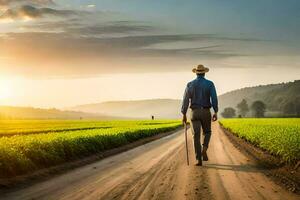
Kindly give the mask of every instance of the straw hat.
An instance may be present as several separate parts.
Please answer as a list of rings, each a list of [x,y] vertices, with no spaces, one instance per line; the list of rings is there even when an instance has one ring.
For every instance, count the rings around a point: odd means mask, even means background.
[[[209,68],[204,67],[204,65],[200,64],[198,66],[192,69],[192,72],[197,74],[201,74],[206,73],[209,71]]]

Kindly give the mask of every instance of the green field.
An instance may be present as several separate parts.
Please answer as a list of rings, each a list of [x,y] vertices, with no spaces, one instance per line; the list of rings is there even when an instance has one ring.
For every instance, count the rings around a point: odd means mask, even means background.
[[[236,135],[258,146],[274,155],[281,157],[284,161],[289,162],[294,162],[300,160],[300,119],[292,118],[278,118],[256,119],[250,119],[224,119],[220,121],[221,125]]]
[[[135,121],[131,120],[125,121],[106,121],[90,120],[92,121],[84,120],[0,120],[0,136],[7,136],[18,135],[31,134],[42,133],[61,132],[66,131],[83,130],[98,129],[115,127],[128,126],[135,126],[141,124],[150,123],[147,121]],[[165,123],[165,121],[155,121],[155,123]],[[154,122],[151,123],[154,124]]]
[[[57,121],[49,120],[21,120],[13,121],[0,121],[0,131],[3,135],[7,134],[11,137],[4,136],[0,137],[0,177],[11,177],[17,175],[25,174],[40,169],[45,168],[81,158],[110,149],[124,145],[142,138],[148,137],[160,133],[176,129],[182,124],[178,120],[132,121],[83,121],[61,120]]]

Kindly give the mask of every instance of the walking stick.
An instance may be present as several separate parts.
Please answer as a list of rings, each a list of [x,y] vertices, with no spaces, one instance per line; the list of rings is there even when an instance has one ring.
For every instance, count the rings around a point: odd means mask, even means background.
[[[187,165],[189,165],[189,158],[188,149],[187,134],[187,125],[188,124],[184,123],[185,138],[185,142],[186,152]]]

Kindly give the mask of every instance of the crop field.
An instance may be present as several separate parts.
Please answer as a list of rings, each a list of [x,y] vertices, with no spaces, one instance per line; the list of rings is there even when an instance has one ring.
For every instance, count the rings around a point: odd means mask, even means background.
[[[276,156],[280,156],[284,161],[289,162],[300,161],[300,119],[292,118],[256,119],[224,119],[219,122],[227,129],[236,135],[254,144]]]
[[[135,121],[131,120],[127,121],[103,121],[93,120],[89,121],[85,120],[0,120],[0,136],[8,136],[19,135],[30,134],[43,133],[60,132],[67,131],[82,130],[99,129],[106,128],[130,126],[143,125],[148,123],[155,124],[166,123],[166,121],[157,121],[153,122],[149,121]]]
[[[137,140],[160,133],[173,130],[181,126],[181,122],[177,120],[133,121],[83,121],[61,120],[57,121],[49,120],[42,120],[38,121],[34,120],[21,120],[17,121],[0,121],[0,132],[4,135],[8,135],[0,137],[0,177],[11,177],[17,175],[25,174],[36,170],[60,164],[65,162],[74,160],[110,149],[124,145]]]

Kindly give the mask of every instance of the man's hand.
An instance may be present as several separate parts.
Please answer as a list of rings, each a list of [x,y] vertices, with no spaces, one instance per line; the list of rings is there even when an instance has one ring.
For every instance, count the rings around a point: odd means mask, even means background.
[[[212,117],[212,121],[217,121],[218,117],[217,118],[217,113],[214,113]]]
[[[187,122],[187,118],[186,115],[183,115],[182,122],[184,124],[188,123]]]

